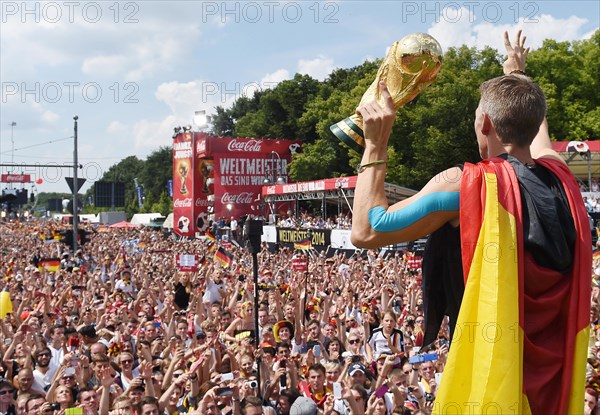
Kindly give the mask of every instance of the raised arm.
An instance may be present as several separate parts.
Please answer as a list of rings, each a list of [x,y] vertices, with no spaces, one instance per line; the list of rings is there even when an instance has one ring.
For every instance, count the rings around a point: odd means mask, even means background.
[[[395,243],[417,239],[438,229],[445,223],[458,217],[458,196],[461,173],[460,169],[452,168],[435,176],[418,194],[389,207],[384,187],[386,171],[388,141],[396,115],[392,99],[385,83],[380,82],[380,93],[385,103],[383,108],[374,100],[361,105],[357,110],[364,120],[364,133],[366,145],[362,159],[355,191],[353,221],[351,238],[354,245],[363,248],[375,248]]]
[[[508,31],[504,33],[504,42],[507,54],[507,58],[503,65],[503,71],[505,75],[514,74],[521,74],[525,76],[525,68],[526,60],[531,48],[525,48],[524,44],[526,40],[526,36],[522,36],[522,32],[520,29],[516,34],[513,47],[509,39]],[[564,164],[566,164],[560,155],[553,149],[549,135],[547,120],[544,118],[539,130],[530,147],[531,155],[534,159],[546,157],[558,160]]]

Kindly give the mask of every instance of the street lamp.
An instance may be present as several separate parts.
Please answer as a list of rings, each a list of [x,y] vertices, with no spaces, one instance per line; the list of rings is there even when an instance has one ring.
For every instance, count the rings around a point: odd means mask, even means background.
[[[286,182],[285,178],[281,176],[280,165],[282,160],[279,154],[275,151],[271,151],[270,157],[271,167],[270,166],[268,177],[264,179],[263,183],[266,185],[277,184],[285,184]],[[277,169],[275,169],[275,156],[279,159]]]
[[[195,111],[193,119],[194,124],[196,125],[199,131],[201,131],[206,128],[208,127],[208,117],[205,110],[198,110],[200,111]]]
[[[11,127],[11,142],[12,146],[11,155],[11,164],[15,165],[14,164],[14,139],[13,135],[14,131],[14,127],[18,124],[17,123],[13,121],[9,124]]]

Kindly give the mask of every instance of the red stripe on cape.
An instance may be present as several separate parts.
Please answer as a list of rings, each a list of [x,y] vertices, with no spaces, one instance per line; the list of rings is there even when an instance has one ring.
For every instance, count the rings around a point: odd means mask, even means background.
[[[493,173],[498,179],[498,200],[505,210],[516,217],[518,247],[508,247],[506,254],[518,253],[519,269],[519,322],[525,333],[523,386],[533,414],[566,413],[569,403],[573,373],[580,370],[574,361],[577,334],[589,325],[591,270],[591,236],[584,206],[577,182],[563,163],[547,158],[535,161],[552,171],[562,182],[573,217],[578,237],[571,271],[564,274],[538,266],[530,254],[524,251],[521,198],[517,179],[511,164],[500,157],[481,161],[478,165],[465,164],[461,186],[461,212],[468,212],[468,221],[461,220],[461,240],[465,283],[468,277],[485,210],[484,200],[486,191],[483,178],[486,173]]]

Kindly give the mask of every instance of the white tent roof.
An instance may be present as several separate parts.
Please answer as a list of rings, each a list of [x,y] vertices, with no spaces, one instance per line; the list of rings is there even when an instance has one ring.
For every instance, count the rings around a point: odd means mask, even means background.
[[[169,213],[164,222],[162,226],[164,228],[169,229],[173,229],[174,214],[173,213]]]
[[[149,224],[152,220],[164,217],[159,213],[146,213],[142,214],[134,214],[131,220],[131,223],[137,225],[145,225]]]

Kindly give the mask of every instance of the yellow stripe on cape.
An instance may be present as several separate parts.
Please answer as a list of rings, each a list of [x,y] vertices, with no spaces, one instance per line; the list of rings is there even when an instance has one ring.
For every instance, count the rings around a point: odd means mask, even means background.
[[[494,174],[486,173],[484,177],[485,183],[485,212],[466,285],[455,333],[440,387],[434,406],[433,414],[497,413],[502,414],[531,414],[529,405],[523,393],[523,332],[519,325],[519,279],[516,219],[499,204],[497,180]]]

